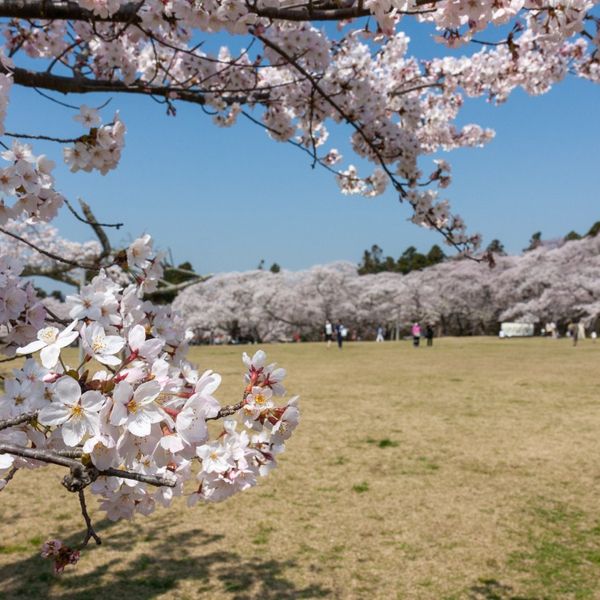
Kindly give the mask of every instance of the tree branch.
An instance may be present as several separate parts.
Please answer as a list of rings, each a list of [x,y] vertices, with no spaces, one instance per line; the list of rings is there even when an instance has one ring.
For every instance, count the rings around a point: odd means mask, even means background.
[[[39,247],[20,236],[0,227],[0,232],[25,244],[41,254],[59,262],[79,268],[83,268],[87,270],[99,271],[99,268],[93,265],[87,265],[61,257]]]
[[[93,465],[86,466],[77,460],[46,449],[28,448],[13,444],[0,442],[0,454],[4,453],[70,468],[70,474],[64,477],[63,484],[69,491],[80,491],[100,476],[117,477],[141,482],[158,487],[175,487],[176,481],[169,478],[110,468],[99,472]],[[20,422],[25,422],[24,417]]]
[[[61,0],[0,0],[0,17],[9,17],[23,19],[39,19],[50,20],[54,19],[76,21],[123,23],[138,24],[142,22],[138,12],[144,2],[133,2],[122,5],[114,14],[108,17],[101,17],[88,10],[83,8],[76,2]],[[248,11],[260,17],[279,20],[294,21],[337,21],[365,17],[372,15],[371,10],[364,8],[362,2],[353,3],[349,6],[341,6],[335,2],[323,2],[318,9],[314,7],[312,1],[302,5],[287,7],[257,7],[255,3],[247,3]],[[416,0],[416,6],[432,5],[442,0]],[[398,11],[402,14],[417,14],[430,11]]]
[[[34,71],[16,67],[10,69],[0,62],[0,73],[12,74],[14,83],[26,87],[51,90],[65,94],[74,93],[93,93],[104,92],[134,94],[163,97],[171,97],[175,95],[174,99],[205,106],[206,100],[203,94],[214,92],[181,88],[174,86],[164,86],[152,85],[140,82],[129,85],[120,80],[112,80],[92,79],[84,77],[69,77]],[[266,99],[265,93],[260,91],[253,94],[251,98],[248,94],[227,96],[222,99],[228,104],[244,104],[251,100],[255,102]]]
[[[243,407],[245,403],[245,400],[243,400],[238,403],[234,405],[230,405],[222,407],[219,411],[216,416],[212,417],[207,417],[206,420],[217,420],[231,415],[235,413]]]
[[[82,548],[86,546],[91,538],[93,538],[98,546],[102,543],[101,539],[95,531],[89,515],[87,511],[86,501],[85,499],[84,490],[79,490],[78,494],[82,515],[85,521],[87,529],[86,534],[81,546]]]
[[[0,487],[0,491],[5,488],[8,483],[12,480],[16,473],[19,469],[16,467],[12,467],[9,471],[0,481],[4,481],[5,482],[3,487],[1,489]]]
[[[22,424],[30,421],[37,417],[37,413],[26,413],[12,419],[4,420],[0,421],[0,430],[2,430]]]
[[[79,199],[79,202],[85,217],[88,221],[83,221],[88,223],[93,230],[101,244],[102,248],[102,252],[97,259],[98,264],[103,258],[109,257],[112,251],[110,242],[101,224],[97,220],[90,207],[83,199]]]

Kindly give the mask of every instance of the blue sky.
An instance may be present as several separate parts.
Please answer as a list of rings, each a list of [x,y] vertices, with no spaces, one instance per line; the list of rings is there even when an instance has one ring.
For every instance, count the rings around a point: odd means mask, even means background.
[[[163,107],[148,99],[115,96],[103,113],[108,118],[118,107],[128,128],[126,146],[120,168],[106,175],[70,174],[63,164],[56,169],[57,187],[72,200],[82,196],[91,204],[100,220],[123,221],[126,227],[111,236],[117,244],[147,232],[152,234],[159,248],[170,249],[176,262],[190,260],[198,271],[208,273],[255,268],[261,258],[293,270],[340,259],[358,262],[364,249],[377,242],[387,254],[398,256],[409,244],[425,250],[442,239],[409,223],[410,212],[392,191],[373,199],[342,196],[331,174],[310,167],[309,158],[291,146],[271,141],[261,129],[243,120],[231,129],[218,129],[198,107],[179,105],[177,117],[166,117]],[[600,149],[600,123],[596,116],[600,95],[600,89],[587,81],[570,78],[540,98],[517,92],[500,108],[486,103],[484,99],[468,100],[459,123],[474,122],[496,130],[496,137],[485,149],[466,149],[447,153],[453,168],[453,183],[444,194],[467,222],[471,231],[483,233],[485,243],[498,237],[510,252],[520,252],[533,232],[541,229],[544,238],[553,238],[573,229],[584,233],[600,216],[598,181]],[[33,90],[14,89],[7,124],[7,131],[61,135],[80,134],[79,125],[72,121],[73,112],[41,99]],[[443,52],[421,28],[411,27],[411,51],[420,56]],[[89,229],[79,224],[65,211],[56,221],[65,237],[81,240],[89,239]],[[332,135],[334,143],[348,158],[346,129]],[[70,103],[100,104],[105,97],[68,97]],[[57,159],[58,147],[35,144]]]

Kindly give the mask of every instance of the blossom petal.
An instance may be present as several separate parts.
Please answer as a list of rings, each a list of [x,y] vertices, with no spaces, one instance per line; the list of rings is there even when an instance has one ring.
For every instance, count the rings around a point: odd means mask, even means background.
[[[23,347],[18,348],[16,351],[17,354],[30,354],[38,351],[46,346],[45,342],[40,340],[36,340]]]
[[[87,391],[82,395],[81,400],[81,404],[86,411],[97,412],[101,410],[105,403],[106,399],[103,394],[97,391]]]
[[[59,359],[60,353],[60,348],[55,344],[50,344],[42,349],[40,354],[40,358],[42,363],[45,368],[50,369],[56,366]]]
[[[65,444],[72,447],[76,445],[81,441],[85,434],[87,429],[84,418],[80,417],[74,417],[62,424],[61,433]]]
[[[67,421],[71,413],[69,407],[59,402],[54,402],[46,406],[38,413],[38,420],[41,424],[50,426],[53,425],[60,425]]]
[[[79,400],[81,396],[81,389],[80,385],[76,380],[69,376],[64,376],[59,379],[55,386],[55,391],[60,401],[65,404],[71,406],[75,405]]]

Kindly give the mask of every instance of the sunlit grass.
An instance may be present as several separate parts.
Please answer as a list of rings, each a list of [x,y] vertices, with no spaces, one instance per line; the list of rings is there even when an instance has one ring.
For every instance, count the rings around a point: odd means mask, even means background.
[[[276,470],[257,487],[220,505],[185,508],[184,502],[131,522],[112,524],[93,511],[105,544],[84,554],[81,563],[61,577],[51,575],[51,565],[37,556],[40,540],[59,535],[75,545],[83,534],[77,499],[60,486],[61,469],[20,472],[0,496],[0,598],[204,598],[247,599],[314,598],[504,599],[515,598],[600,598],[600,447],[599,346],[585,340],[575,349],[565,340],[436,339],[434,347],[414,349],[409,343],[349,344],[342,351],[315,344],[266,346],[270,358],[288,368],[288,391],[301,394],[302,422]],[[219,399],[224,403],[237,402],[242,388],[241,347],[194,348],[193,353],[201,368],[213,368],[225,376]]]

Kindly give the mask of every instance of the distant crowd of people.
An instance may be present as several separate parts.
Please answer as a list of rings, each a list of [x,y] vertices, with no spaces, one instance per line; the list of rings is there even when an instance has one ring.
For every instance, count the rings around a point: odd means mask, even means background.
[[[348,337],[348,329],[339,320],[334,325],[330,320],[326,320],[324,328],[324,334],[327,347],[331,347],[334,337],[337,342],[338,348],[342,349],[344,340]],[[412,325],[411,334],[413,341],[413,345],[415,348],[419,347],[421,337],[425,338],[427,342],[427,346],[433,346],[434,331],[433,326],[429,323],[425,326],[424,335],[420,323],[416,322]],[[386,334],[384,326],[380,325],[376,328],[375,337],[375,342],[380,343],[385,341]]]

